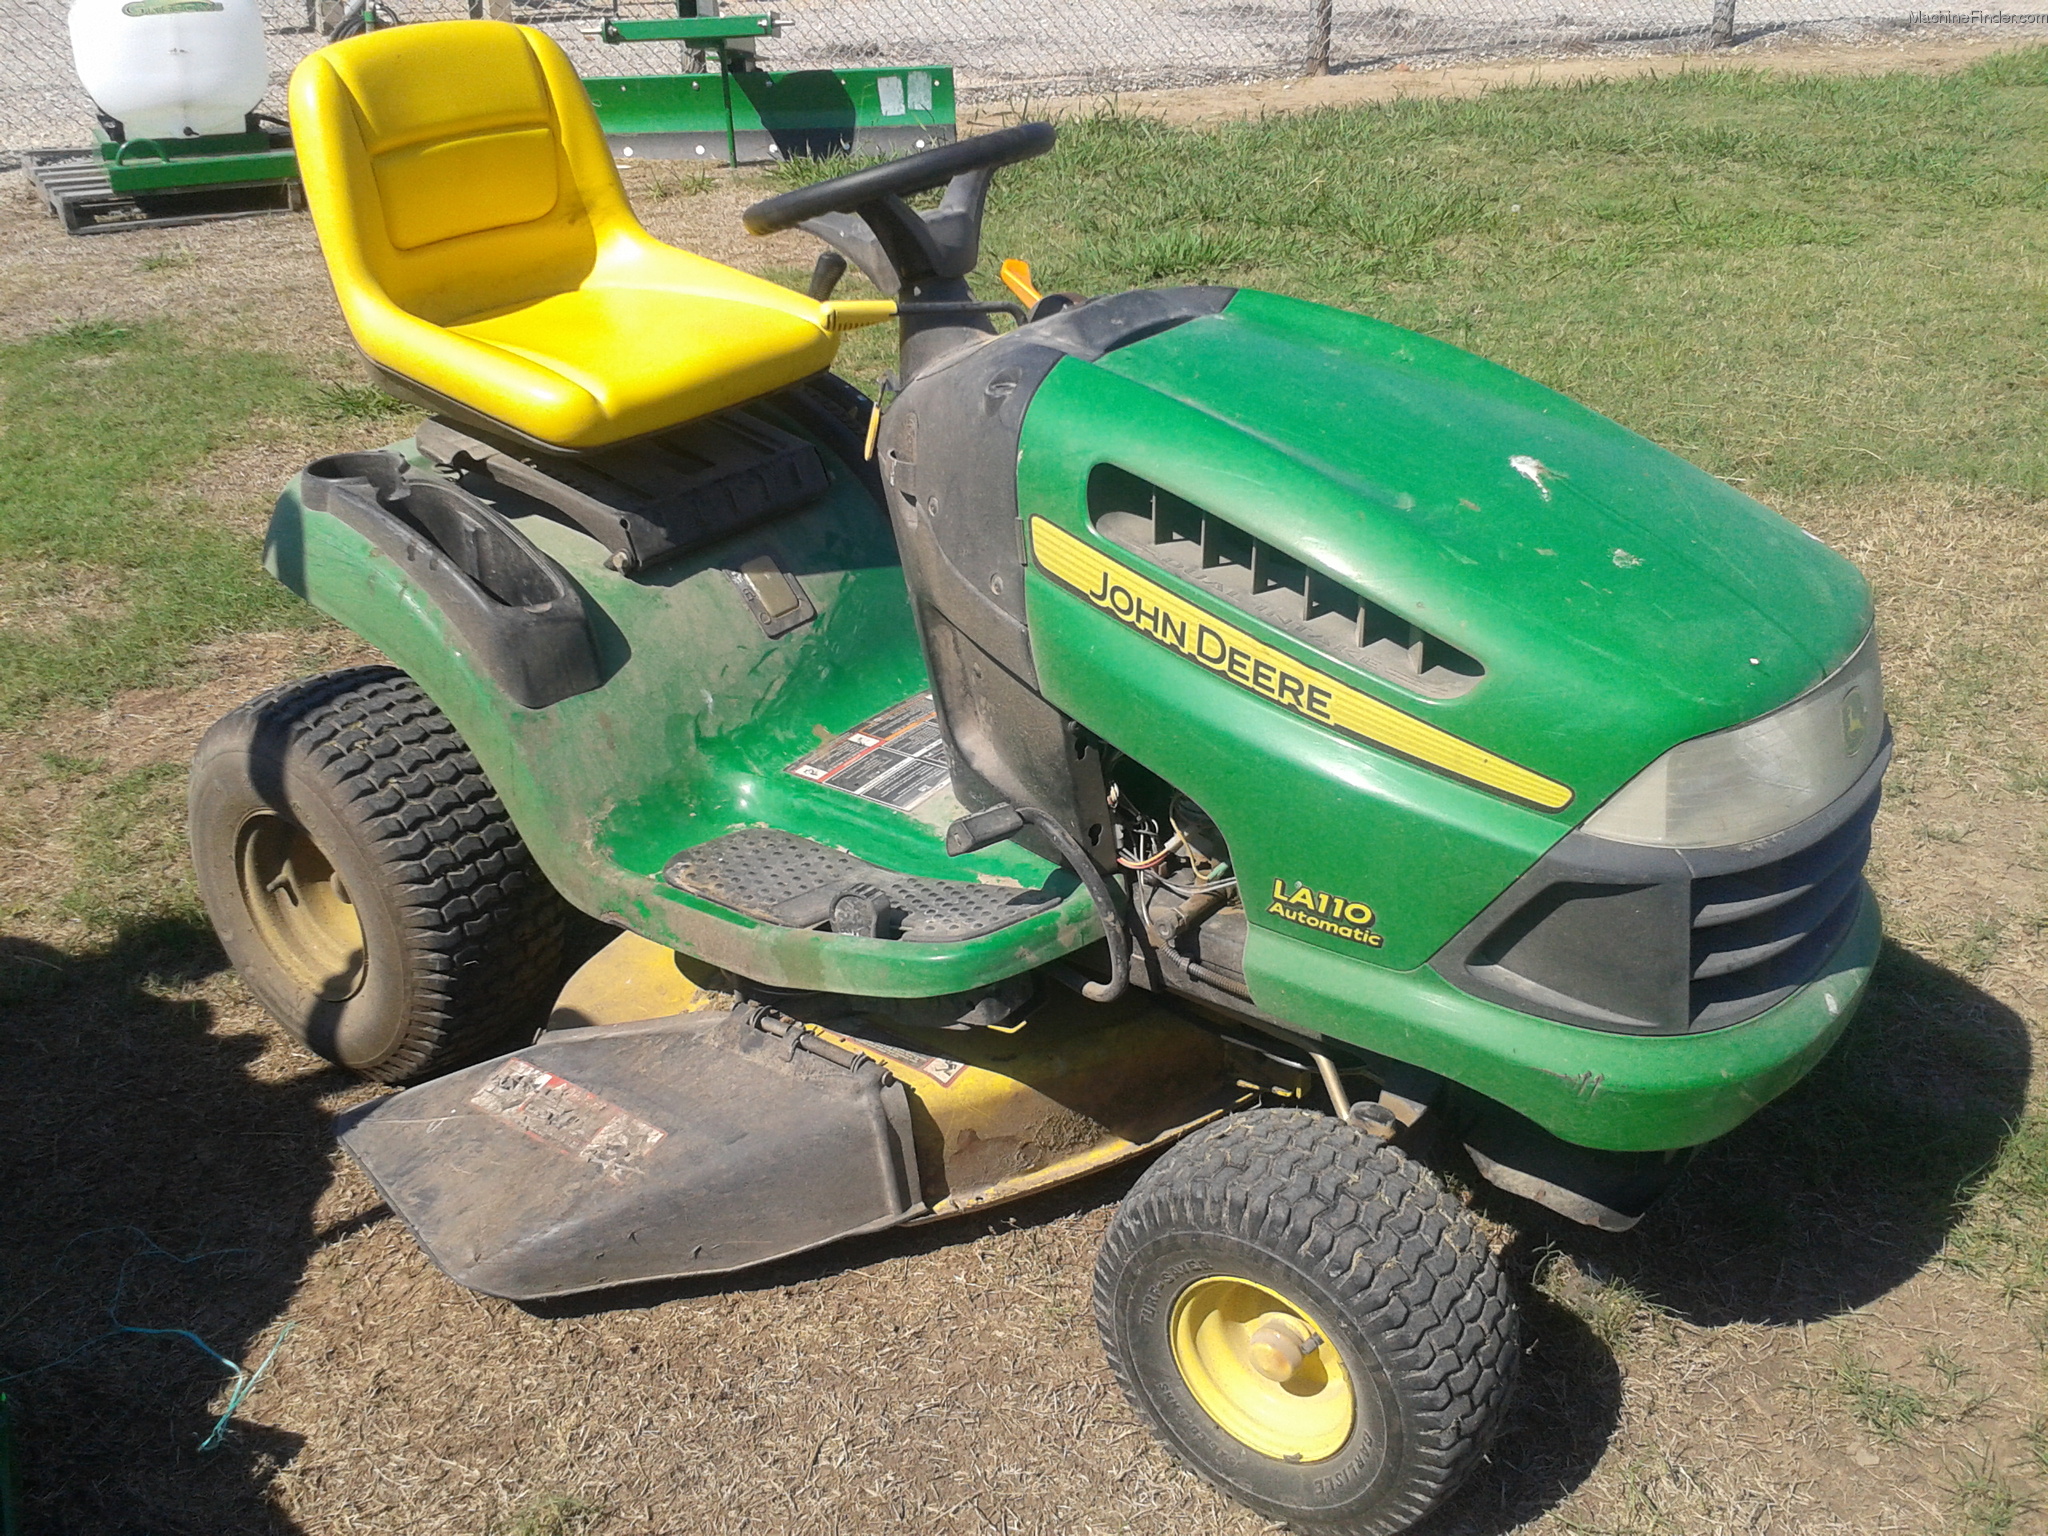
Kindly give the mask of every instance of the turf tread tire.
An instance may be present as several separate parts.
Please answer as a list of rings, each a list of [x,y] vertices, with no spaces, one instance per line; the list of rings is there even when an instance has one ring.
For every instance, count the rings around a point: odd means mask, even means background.
[[[1299,1110],[1256,1110],[1235,1115],[1196,1133],[1155,1163],[1134,1185],[1110,1226],[1097,1267],[1094,1306],[1109,1363],[1132,1406],[1192,1469],[1238,1500],[1304,1531],[1383,1536],[1407,1530],[1450,1494],[1480,1461],[1511,1395],[1520,1357],[1519,1318],[1509,1288],[1482,1235],[1429,1171],[1397,1151],[1325,1115]],[[1217,1250],[1217,1268],[1228,1272],[1233,1251],[1269,1254],[1302,1275],[1350,1327],[1348,1356],[1369,1347],[1388,1414],[1389,1471],[1373,1480],[1373,1497],[1317,1508],[1289,1499],[1296,1470],[1233,1445],[1236,1465],[1221,1465],[1177,1430],[1171,1394],[1186,1395],[1172,1366],[1143,1370],[1145,1318],[1136,1314],[1148,1271],[1173,1244],[1205,1238]]]
[[[294,797],[314,796],[335,816],[373,872],[395,917],[396,953],[371,956],[402,973],[388,999],[396,1012],[393,1047],[373,1060],[341,1063],[378,1082],[418,1082],[530,1042],[545,1020],[560,979],[564,934],[573,913],[539,869],[473,754],[454,727],[410,677],[389,666],[364,666],[287,683],[233,710],[208,731],[196,757],[192,793],[194,850],[203,895],[235,963],[261,1000],[297,1038],[332,1061],[338,1058],[315,1037],[310,995],[292,996],[276,974],[233,937],[241,896],[230,869],[200,846],[222,832],[207,805],[211,790],[234,795],[243,779],[257,800],[292,819]]]

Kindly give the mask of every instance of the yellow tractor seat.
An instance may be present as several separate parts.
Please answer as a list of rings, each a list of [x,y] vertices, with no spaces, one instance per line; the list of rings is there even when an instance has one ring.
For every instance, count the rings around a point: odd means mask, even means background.
[[[653,240],[634,218],[584,88],[559,46],[537,30],[494,21],[449,21],[376,31],[309,54],[292,76],[289,111],[306,196],[344,315],[367,360],[397,385],[443,407],[545,446],[579,452],[643,435],[770,393],[828,367],[837,352],[827,306],[783,287]]]

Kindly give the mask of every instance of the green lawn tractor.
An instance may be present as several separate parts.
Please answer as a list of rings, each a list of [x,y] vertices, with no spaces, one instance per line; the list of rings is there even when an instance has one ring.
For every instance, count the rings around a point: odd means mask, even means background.
[[[511,24],[459,21],[383,31],[312,54],[293,79],[292,117],[310,204],[345,315],[376,376],[432,413],[408,441],[311,463],[279,498],[265,557],[274,575],[390,659],[274,689],[210,730],[191,779],[192,848],[206,905],[250,990],[315,1054],[403,1090],[343,1116],[340,1138],[437,1263],[461,1284],[515,1299],[727,1274],[854,1235],[974,1211],[1152,1153],[1106,1236],[1093,1300],[1108,1358],[1136,1410],[1191,1468],[1246,1505],[1310,1531],[1393,1533],[1421,1518],[1476,1464],[1512,1390],[1517,1308],[1486,1241],[1425,1160],[1445,1158],[1549,1209],[1610,1230],[1632,1225],[1688,1158],[1795,1083],[1836,1041],[1867,986],[1880,932],[1862,870],[1889,749],[1867,587],[1848,563],[1746,497],[1567,399],[1453,347],[1349,312],[1224,286],[1045,295],[1005,263],[1016,303],[974,296],[982,205],[997,170],[1053,148],[1051,126],[1015,126],[768,198],[744,216],[757,235],[800,226],[829,244],[806,295],[653,242],[632,217],[585,95],[552,43]],[[892,318],[900,328],[899,388],[885,411],[829,372],[841,333]],[[833,299],[849,262],[889,299]]]

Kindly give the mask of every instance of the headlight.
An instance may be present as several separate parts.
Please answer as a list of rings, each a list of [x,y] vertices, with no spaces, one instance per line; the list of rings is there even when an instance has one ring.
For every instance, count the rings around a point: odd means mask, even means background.
[[[1688,741],[1663,754],[1602,805],[1584,824],[1584,831],[1613,841],[1665,847],[1713,847],[1752,842],[1788,828],[1829,805],[1857,781],[1879,752],[1885,731],[1882,688],[1874,631],[1837,672],[1790,704],[1743,725]]]

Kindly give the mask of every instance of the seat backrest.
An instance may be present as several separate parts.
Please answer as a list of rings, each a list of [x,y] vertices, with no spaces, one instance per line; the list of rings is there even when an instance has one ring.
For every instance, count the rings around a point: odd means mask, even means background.
[[[539,31],[502,22],[452,21],[382,29],[309,54],[292,76],[289,111],[307,199],[345,314],[382,301],[439,326],[579,286],[610,229],[637,227],[585,90],[560,48]]]

